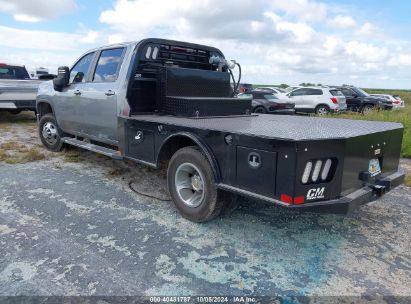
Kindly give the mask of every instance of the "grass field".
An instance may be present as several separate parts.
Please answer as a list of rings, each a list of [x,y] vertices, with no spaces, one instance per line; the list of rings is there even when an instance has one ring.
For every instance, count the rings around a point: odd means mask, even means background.
[[[352,113],[348,112],[337,116],[339,118],[345,118],[362,120],[383,121],[398,122],[404,124],[404,134],[401,153],[402,157],[411,158],[411,90],[393,90],[371,89],[364,89],[370,93],[377,93],[392,94],[398,95],[404,100],[405,104],[405,108],[401,110],[385,111],[374,111],[366,115],[362,115],[357,113]]]

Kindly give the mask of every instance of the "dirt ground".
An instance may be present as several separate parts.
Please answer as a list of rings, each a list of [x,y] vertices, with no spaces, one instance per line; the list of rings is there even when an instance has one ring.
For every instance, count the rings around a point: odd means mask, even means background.
[[[364,206],[350,216],[291,211],[252,201],[242,200],[238,209],[232,213],[205,224],[195,224],[181,218],[170,202],[156,200],[132,192],[128,186],[130,180],[139,191],[168,199],[164,170],[155,171],[137,164],[117,161],[89,152],[71,148],[61,153],[50,153],[42,147],[38,139],[35,119],[32,114],[24,113],[13,117],[1,114],[0,122],[0,295],[191,295],[195,294],[232,295],[255,295],[382,296],[409,297],[411,288],[411,187],[400,186],[377,201]],[[402,167],[411,174],[411,160],[401,160]]]

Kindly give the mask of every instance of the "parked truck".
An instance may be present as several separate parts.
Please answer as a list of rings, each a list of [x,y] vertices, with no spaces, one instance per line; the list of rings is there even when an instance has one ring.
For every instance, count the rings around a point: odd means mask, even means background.
[[[36,98],[38,86],[43,80],[31,79],[24,65],[20,65],[0,63],[0,110],[9,112],[13,114],[17,114],[24,110],[35,111],[36,109]],[[55,75],[43,75],[43,79],[51,79]]]
[[[147,39],[137,42],[116,44],[93,49],[81,56],[71,68],[59,67],[58,77],[39,86],[37,104],[40,140],[49,150],[60,151],[65,143],[100,153],[116,159],[127,159],[158,168],[161,161],[168,161],[167,180],[169,193],[175,206],[185,218],[197,222],[203,222],[218,216],[237,194],[290,208],[337,208],[349,210],[375,199],[402,183],[405,174],[398,168],[403,130],[402,124],[313,117],[281,116],[251,113],[251,100],[232,96],[235,91],[230,87],[235,62],[227,60],[219,49],[202,45],[159,39]]]

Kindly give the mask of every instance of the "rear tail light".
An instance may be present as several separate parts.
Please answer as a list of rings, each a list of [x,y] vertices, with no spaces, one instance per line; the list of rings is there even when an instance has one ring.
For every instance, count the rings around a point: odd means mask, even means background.
[[[295,197],[293,201],[294,203],[294,204],[298,205],[299,204],[303,204],[305,201],[305,197],[303,196],[297,196],[299,197]]]
[[[322,166],[322,162],[321,160],[317,160],[314,168],[312,176],[312,180],[313,182],[317,182],[320,172]]]
[[[283,202],[288,204],[292,204],[293,200],[294,199],[290,196],[285,194],[281,194],[280,199]]]
[[[304,169],[301,179],[301,184],[312,184],[324,182],[328,181],[332,179],[336,169],[337,165],[337,159],[333,158],[327,158],[329,159],[324,159],[310,160],[306,162]]]
[[[329,174],[331,167],[332,163],[331,159],[327,159],[324,165],[324,167],[321,173],[321,180],[326,180]]]
[[[293,198],[292,196],[285,194],[281,194],[280,196],[280,200],[285,203],[290,204],[296,204],[294,205],[303,204],[305,201],[305,197],[303,196],[298,196]]]
[[[313,165],[311,161],[307,162],[306,164],[302,178],[302,183],[305,184],[308,182],[311,172],[312,168]]]
[[[402,102],[398,100],[396,100],[391,103],[395,104],[399,104]]]
[[[338,104],[337,98],[336,97],[332,97],[330,98],[331,100],[334,104]]]

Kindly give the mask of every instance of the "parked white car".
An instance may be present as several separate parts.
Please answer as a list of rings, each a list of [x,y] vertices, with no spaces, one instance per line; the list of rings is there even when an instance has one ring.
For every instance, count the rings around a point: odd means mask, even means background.
[[[284,90],[286,93],[288,93],[299,88],[301,88],[301,86],[290,86],[288,87]]]
[[[285,95],[286,93],[283,89],[276,87],[259,87],[254,90],[256,91],[266,91],[276,95]]]
[[[285,95],[295,104],[295,108],[296,112],[315,113],[319,115],[325,115],[329,113],[334,113],[347,110],[346,98],[340,90],[334,88],[324,87],[302,87],[294,90]]]
[[[371,96],[373,96],[380,97],[392,102],[393,108],[394,109],[399,109],[404,108],[405,105],[403,100],[398,95],[380,94],[371,94]]]

